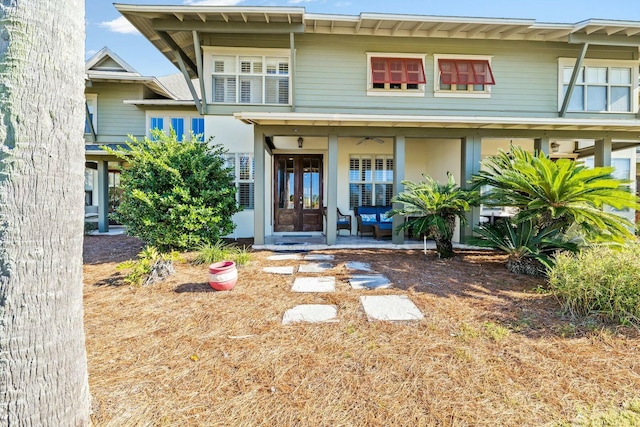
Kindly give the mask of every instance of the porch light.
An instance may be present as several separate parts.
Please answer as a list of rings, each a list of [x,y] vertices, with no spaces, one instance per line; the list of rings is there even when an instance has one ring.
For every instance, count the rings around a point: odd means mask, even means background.
[[[303,146],[303,139],[304,138],[300,137],[297,139],[298,147],[299,148],[301,149]]]
[[[553,153],[557,153],[559,150],[560,144],[557,143],[557,142],[553,142],[550,144],[551,152]]]

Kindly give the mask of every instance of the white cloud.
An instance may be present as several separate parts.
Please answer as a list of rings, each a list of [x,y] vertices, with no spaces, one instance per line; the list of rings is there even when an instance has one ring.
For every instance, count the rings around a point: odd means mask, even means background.
[[[127,34],[139,34],[138,30],[124,17],[122,16],[111,21],[102,22],[99,25],[108,29],[113,32]]]
[[[184,0],[184,4],[189,5],[202,5],[223,6],[231,6],[236,5],[242,2],[242,0]]]

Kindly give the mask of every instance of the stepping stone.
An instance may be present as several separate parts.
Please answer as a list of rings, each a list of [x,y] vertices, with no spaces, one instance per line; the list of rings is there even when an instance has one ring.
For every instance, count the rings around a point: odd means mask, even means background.
[[[322,273],[334,267],[331,263],[306,263],[308,264],[303,264],[299,266],[298,272],[303,273]]]
[[[422,320],[424,316],[411,300],[405,295],[387,295],[383,296],[360,296],[361,303],[369,321],[379,320],[384,321],[399,321]]]
[[[304,260],[323,261],[329,261],[334,260],[334,255],[326,254],[308,254],[304,256]]]
[[[332,305],[308,304],[306,305],[299,305],[285,312],[283,317],[282,324],[286,324],[298,322],[318,323],[323,322],[338,322],[337,315],[337,306]]]
[[[330,277],[308,277],[296,278],[293,285],[291,290],[294,292],[335,292],[335,277]]]
[[[275,267],[265,267],[264,266],[263,271],[268,273],[284,275],[293,275],[294,273],[294,267],[292,266],[283,266],[279,267],[277,266]]]
[[[373,275],[354,275],[350,277],[348,281],[353,289],[383,289],[391,287],[391,283],[387,277],[378,273]]]
[[[267,260],[277,261],[288,260],[298,260],[302,257],[298,254],[279,254],[277,255],[272,255],[267,258]]]
[[[345,265],[347,269],[361,271],[371,272],[373,271],[368,263],[355,261],[350,261],[345,264]]]

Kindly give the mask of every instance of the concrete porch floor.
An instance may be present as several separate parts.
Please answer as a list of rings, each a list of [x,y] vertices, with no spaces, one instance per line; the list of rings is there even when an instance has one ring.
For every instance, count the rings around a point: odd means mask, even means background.
[[[363,249],[367,248],[390,249],[424,249],[425,245],[424,241],[415,239],[409,239],[405,238],[404,244],[399,245],[393,244],[390,238],[377,240],[371,236],[365,236],[361,237],[357,236],[340,235],[337,237],[335,245],[326,245],[326,235],[306,235],[303,233],[296,233],[291,235],[265,236],[265,245],[253,245],[254,249],[278,251],[303,251],[337,249]],[[435,243],[431,240],[426,240],[426,249],[435,249]],[[459,248],[473,248],[472,246],[454,243],[454,247]]]

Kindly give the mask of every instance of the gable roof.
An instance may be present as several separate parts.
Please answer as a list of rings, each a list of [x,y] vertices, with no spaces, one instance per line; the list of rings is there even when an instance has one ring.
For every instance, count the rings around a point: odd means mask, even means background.
[[[194,31],[198,33],[264,33],[277,34],[302,33],[404,37],[436,37],[487,40],[526,40],[531,41],[581,43],[586,37],[596,44],[640,45],[640,22],[590,19],[573,24],[563,23],[544,23],[529,19],[450,17],[435,16],[364,13],[357,15],[306,14],[305,8],[293,7],[178,6],[155,6],[124,4],[114,4],[119,12],[163,53],[169,60],[177,66],[175,51],[180,51],[190,76],[195,77],[197,73],[197,66]]]
[[[143,84],[164,99],[154,99],[150,101],[155,104],[175,104],[176,102],[181,105],[188,104],[194,104],[193,99],[186,83],[181,73],[161,77],[143,76],[139,73],[130,65],[107,47],[104,47],[85,62],[85,66],[86,78],[88,82],[106,82],[129,83],[138,83]],[[126,103],[144,103],[145,100],[131,100]],[[196,88],[200,87],[197,83]]]

